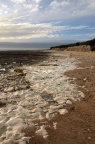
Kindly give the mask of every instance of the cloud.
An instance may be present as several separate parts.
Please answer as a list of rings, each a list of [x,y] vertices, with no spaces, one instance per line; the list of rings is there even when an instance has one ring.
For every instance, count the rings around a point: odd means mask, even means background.
[[[60,2],[62,1],[59,2],[55,0],[50,3],[51,8],[55,9],[58,8],[62,7],[63,8],[65,6],[69,6],[70,4],[71,3],[67,0],[68,1],[64,1]]]
[[[92,17],[94,20],[95,12],[95,0],[6,0],[1,0],[0,3],[0,39],[22,39],[46,37],[50,38],[55,37],[59,37],[61,31],[63,34],[68,31],[72,31],[73,32],[74,30],[78,32],[80,30],[87,30],[87,29],[91,30],[91,28],[84,25],[86,24],[84,23],[82,25],[76,24],[76,26],[73,25],[75,25],[73,21],[81,22],[79,21],[83,18],[84,22],[86,20],[89,20],[89,17]],[[66,22],[69,21],[68,25],[63,24]],[[62,23],[57,23],[60,21],[62,21]]]
[[[12,2],[17,3],[22,3],[26,1],[24,0],[11,0]]]
[[[50,16],[51,14],[51,18],[53,15],[53,19],[62,20],[74,19],[82,17],[94,15],[93,16],[95,15],[95,0],[69,0],[65,1],[67,0],[63,0],[57,1],[59,0],[55,0],[50,3],[50,8],[49,12],[47,12]]]
[[[24,23],[27,21],[30,23],[41,23],[45,22],[58,21],[62,20],[62,21],[78,19],[78,18],[82,17],[95,15],[95,0],[50,0],[52,1],[42,0],[8,0],[8,3],[1,3],[0,6],[0,10],[1,18],[4,19],[5,19],[4,13],[6,15],[6,19],[7,19],[13,23],[17,23],[21,22]],[[45,3],[46,1],[46,5]]]
[[[14,4],[17,9],[19,8],[20,13],[21,11],[20,15],[22,13],[23,15],[25,11],[26,13],[26,14],[30,12],[31,12],[35,11],[33,12],[38,11],[39,7],[39,4],[41,0],[27,0],[29,1],[23,0],[11,0]],[[19,11],[18,14],[19,16]]]
[[[5,16],[11,19],[10,20],[14,23],[18,22],[19,24],[19,21],[25,22],[27,21],[32,23],[39,22],[39,23],[42,22],[42,23],[46,21],[50,22],[51,21],[69,20],[72,19],[72,20],[77,18],[77,19],[81,17],[90,16],[95,15],[95,0],[53,0],[49,1],[45,0],[12,0],[10,1],[8,0],[9,2],[5,4],[1,2],[2,6],[0,4],[0,9],[1,13],[4,13],[4,10],[7,15]],[[2,18],[4,18],[4,15],[2,15]]]
[[[0,39],[8,39],[6,40],[13,39],[24,39],[39,38],[44,37],[42,38],[46,37],[51,38],[55,37],[59,37],[59,36],[58,32],[63,31],[76,30],[89,28],[86,26],[77,26],[73,27],[69,26],[56,26],[49,23],[47,25],[46,23],[40,24],[36,24],[22,23],[24,24],[18,23],[20,24],[6,24],[0,25]]]
[[[8,6],[5,4],[0,4],[0,15],[5,14],[7,14],[9,10]]]

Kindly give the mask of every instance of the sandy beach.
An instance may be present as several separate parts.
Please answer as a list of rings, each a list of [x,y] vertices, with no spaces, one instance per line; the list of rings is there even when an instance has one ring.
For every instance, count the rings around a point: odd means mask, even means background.
[[[95,75],[95,52],[64,52],[52,51],[46,50],[48,51],[34,51],[28,54],[24,53],[2,53],[0,55],[0,117],[0,140],[1,144],[55,144],[64,144],[62,143],[71,144],[94,144],[95,140],[95,109],[94,104],[95,100],[94,96],[95,92],[94,87],[95,87],[95,83],[94,79]]]

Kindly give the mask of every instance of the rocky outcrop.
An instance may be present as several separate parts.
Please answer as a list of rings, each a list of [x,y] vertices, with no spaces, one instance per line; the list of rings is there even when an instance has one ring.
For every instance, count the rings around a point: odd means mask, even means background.
[[[65,50],[68,51],[82,51],[86,52],[89,51],[87,52],[91,51],[91,46],[89,45],[82,45],[78,46],[75,46],[69,47]]]
[[[92,47],[89,45],[81,45],[79,46],[70,46],[66,48],[63,47],[59,48],[61,47],[57,48],[52,48],[52,50],[65,51],[82,51],[87,52],[92,51]]]
[[[50,50],[55,50],[62,51],[66,50],[64,51],[85,51],[83,52],[95,51],[95,39],[92,40],[83,42],[72,43],[74,44],[63,45],[51,47]]]

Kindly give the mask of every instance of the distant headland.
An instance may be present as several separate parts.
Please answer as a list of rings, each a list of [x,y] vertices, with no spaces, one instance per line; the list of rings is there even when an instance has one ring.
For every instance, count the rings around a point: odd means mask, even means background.
[[[95,51],[95,37],[94,39],[82,42],[78,42],[70,44],[66,44],[65,46],[65,44],[63,45],[55,46],[50,48],[50,50],[56,50],[65,51],[63,50],[68,51],[86,51],[84,52],[89,51]]]

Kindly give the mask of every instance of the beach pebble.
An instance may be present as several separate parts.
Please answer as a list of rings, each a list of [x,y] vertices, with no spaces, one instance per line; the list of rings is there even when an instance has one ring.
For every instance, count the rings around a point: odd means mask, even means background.
[[[51,119],[52,115],[48,112],[47,114],[46,112],[46,119]]]
[[[53,122],[54,131],[55,130],[57,129],[57,122]]]
[[[87,79],[88,78],[84,78],[83,81],[85,82]]]
[[[6,71],[6,69],[4,68],[2,69],[0,69],[0,71]]]
[[[79,96],[83,98],[85,97],[84,93],[80,91],[78,91]]]
[[[64,97],[60,96],[61,97],[57,97],[53,99],[59,103],[57,104],[65,104],[66,103],[66,99],[65,101]]]
[[[43,136],[43,138],[47,138],[48,136],[48,134],[46,130],[45,131],[45,126],[43,125],[44,126],[40,126],[40,129],[36,131],[36,134]]]
[[[65,109],[60,109],[59,112],[62,116],[63,115],[69,112]]]
[[[32,137],[22,137],[22,140],[28,143],[29,143],[29,139]]]
[[[6,87],[5,89],[4,87],[4,92],[10,92],[14,91],[14,87]]]
[[[68,101],[67,99],[66,104],[72,104],[72,103],[69,99]]]
[[[14,71],[14,72],[19,73],[23,73],[23,69],[22,69],[18,67],[19,68],[15,68]]]

